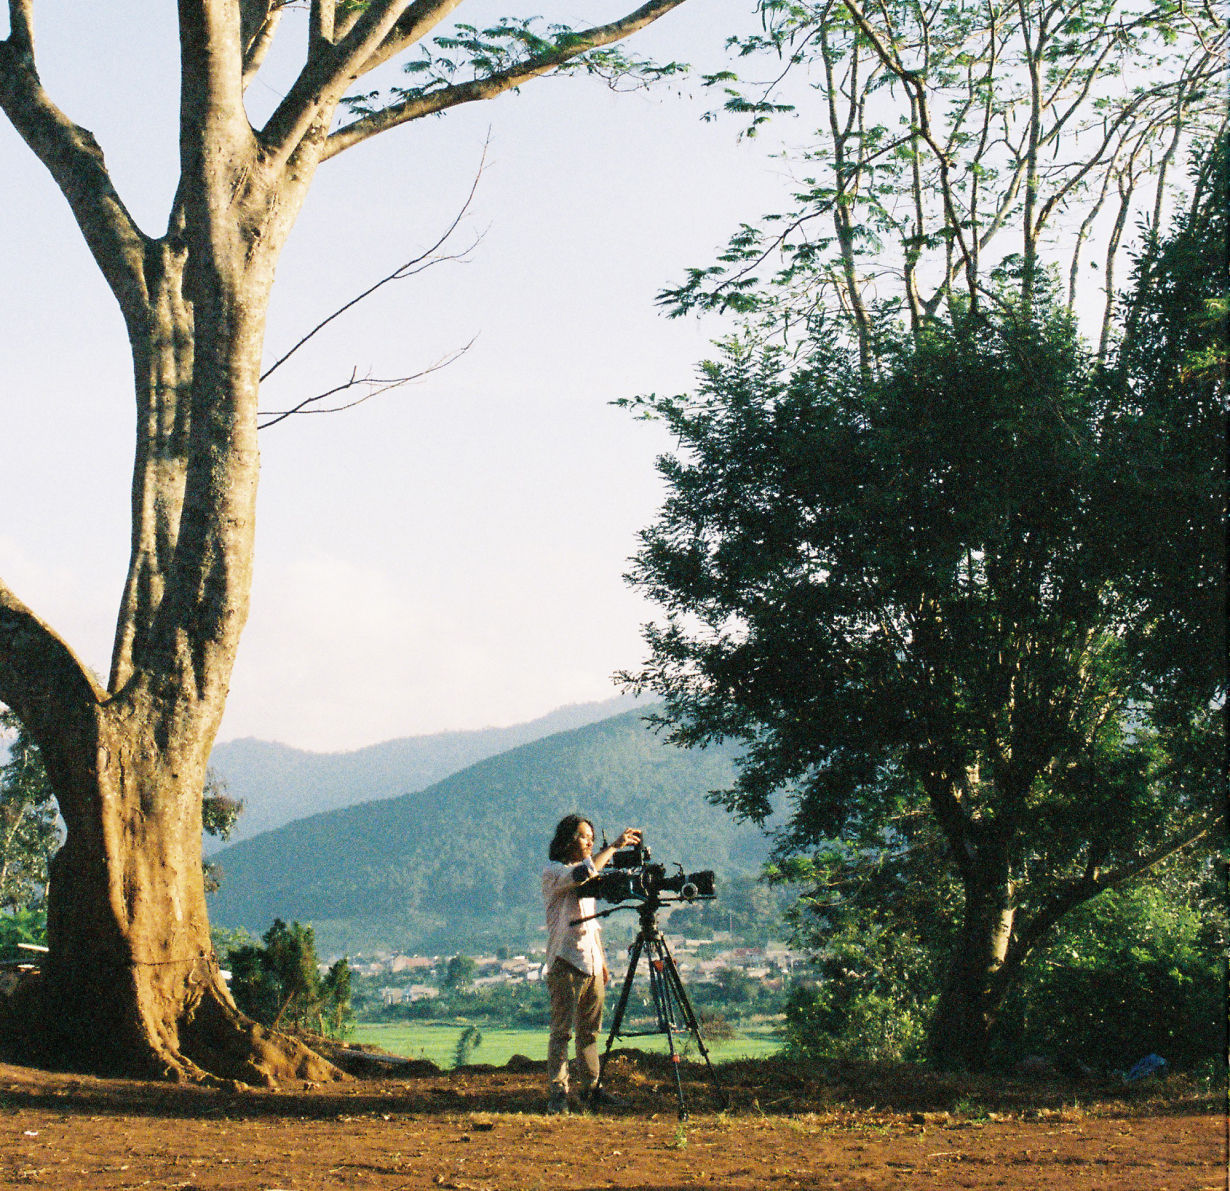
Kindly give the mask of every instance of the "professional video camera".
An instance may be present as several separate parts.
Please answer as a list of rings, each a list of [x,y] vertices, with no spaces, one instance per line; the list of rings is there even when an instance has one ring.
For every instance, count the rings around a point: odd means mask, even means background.
[[[696,901],[715,897],[713,869],[686,874],[680,864],[674,865],[679,871],[668,876],[665,865],[651,862],[651,853],[648,846],[642,843],[615,852],[606,869],[587,883],[585,892],[606,902],[617,903],[635,899],[649,902],[676,901]],[[664,898],[663,893],[677,895]]]

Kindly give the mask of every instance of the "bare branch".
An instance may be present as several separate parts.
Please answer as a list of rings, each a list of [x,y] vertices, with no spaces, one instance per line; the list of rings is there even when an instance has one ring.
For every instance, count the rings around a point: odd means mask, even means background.
[[[345,36],[335,44],[318,43],[295,82],[261,131],[262,139],[274,155],[285,161],[293,154],[309,130],[316,128],[322,137],[341,96],[385,38],[408,5],[409,0],[371,0]]]
[[[624,39],[655,21],[679,5],[684,0],[650,0],[625,18],[580,33],[565,47],[531,57],[518,65],[466,83],[446,85],[436,90],[393,105],[343,126],[327,138],[321,160],[325,160],[371,137],[398,125],[466,103],[493,98],[592,50]]]
[[[349,380],[325,392],[303,400],[286,411],[259,411],[258,416],[270,419],[258,425],[258,429],[266,429],[295,415],[306,414],[336,413],[352,408],[388,391],[421,379],[450,365],[470,350],[477,337],[467,344],[443,357],[428,367],[406,377],[388,379],[374,378],[369,375],[361,378],[357,374],[357,369],[353,370]],[[316,408],[306,408],[314,403],[361,385],[369,385],[369,390],[364,396],[338,405]]]
[[[462,260],[468,256],[482,239],[478,235],[474,242],[460,252],[437,257],[433,255],[454,233],[471,205],[484,170],[489,141],[488,136],[474,181],[465,201],[451,224],[433,245],[422,254],[405,263],[333,312],[307,333],[265,371],[259,379],[263,382],[283,363],[328,324],[388,283],[414,276],[439,263]]]
[[[288,0],[256,0],[242,7],[242,42],[244,49],[242,86],[246,90],[258,73],[271,46]]]
[[[0,700],[12,708],[32,731],[45,738],[48,726],[72,713],[72,709],[104,702],[106,695],[66,643],[40,619],[0,579]]]
[[[11,37],[0,43],[0,105],[23,140],[43,162],[67,200],[91,252],[129,323],[145,305],[143,267],[148,240],[140,231],[113,186],[98,143],[89,131],[75,124],[51,101],[42,87],[34,61],[30,0],[10,0]]]

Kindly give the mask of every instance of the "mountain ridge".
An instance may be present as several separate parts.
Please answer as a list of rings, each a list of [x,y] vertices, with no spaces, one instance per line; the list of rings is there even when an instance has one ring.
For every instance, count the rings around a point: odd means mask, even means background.
[[[349,805],[400,796],[429,786],[481,760],[544,737],[624,713],[647,701],[626,694],[607,700],[566,705],[527,722],[501,727],[451,731],[399,738],[341,752],[320,753],[246,736],[214,746],[209,765],[225,780],[230,796],[243,801],[246,809],[239,818],[231,842],[238,843],[301,818]],[[217,852],[223,844],[207,836],[203,844],[207,853]]]
[[[757,872],[769,849],[764,835],[708,801],[708,792],[728,786],[734,775],[734,749],[683,750],[664,743],[634,711],[552,735],[481,760],[426,789],[322,812],[221,850],[215,858],[223,870],[222,889],[209,900],[212,921],[261,933],[274,917],[314,922],[326,948],[345,950],[340,923],[381,922],[399,924],[406,935],[465,930],[482,921],[506,936],[534,930],[541,917],[539,878],[554,825],[563,814],[580,810],[612,837],[627,825],[644,827],[656,861],[681,863],[686,869],[713,868],[723,875]]]

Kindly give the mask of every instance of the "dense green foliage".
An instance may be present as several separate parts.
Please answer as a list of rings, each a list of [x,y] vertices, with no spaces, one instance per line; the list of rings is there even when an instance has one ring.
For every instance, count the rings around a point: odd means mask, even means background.
[[[787,791],[792,814],[777,838],[782,858],[821,850],[811,859],[817,934],[837,928],[829,959],[842,972],[841,932],[856,952],[885,943],[880,975],[908,960],[924,980],[923,1002],[899,1004],[885,988],[826,990],[808,1013],[917,1018],[942,981],[931,1024],[931,1051],[942,1058],[981,1063],[1002,1002],[1067,913],[1099,893],[1139,876],[1175,850],[1210,841],[1224,803],[1219,761],[1225,724],[1208,701],[1225,699],[1224,654],[1200,655],[1200,675],[1169,653],[1170,678],[1146,664],[1157,623],[1179,605],[1210,610],[1216,534],[1198,516],[1224,527],[1224,399],[1197,400],[1185,372],[1161,379],[1173,412],[1149,422],[1157,434],[1124,433],[1129,420],[1163,408],[1148,395],[1160,386],[1129,370],[1135,413],[1121,397],[1126,385],[1094,366],[1067,319],[1035,294],[1028,310],[1004,291],[997,316],[960,311],[901,337],[881,336],[879,374],[867,375],[841,337],[818,329],[800,357],[752,338],[726,343],[723,360],[705,365],[695,398],[644,399],[639,407],[666,422],[681,447],[660,465],[670,491],[659,522],[646,531],[630,578],[666,609],[667,623],[650,627],[651,662],[628,681],[666,696],[670,738],[686,745],[736,738],[746,743],[737,779],[723,799],[734,812],[762,821],[775,811],[774,794]],[[1195,499],[1177,513],[1202,552],[1182,565],[1169,543],[1157,548],[1158,567],[1107,526],[1147,525],[1165,494],[1121,481],[1135,441],[1149,466],[1173,448],[1191,453]],[[884,909],[905,890],[912,848],[956,877],[937,918]],[[1214,343],[1214,323],[1184,323],[1187,346]],[[1139,578],[1169,565],[1169,581],[1150,593]],[[1202,627],[1199,648],[1208,649],[1221,629]]]
[[[0,962],[33,962],[32,953],[19,948],[18,944],[47,945],[46,930],[46,911],[42,909],[31,909],[25,908],[0,914]]]
[[[1024,981],[1005,1004],[997,1048],[1006,1059],[1035,1054],[1056,1056],[1061,1063],[1082,1064],[1098,1069],[1125,1069],[1148,1053],[1159,1053],[1173,1066],[1187,1069],[1215,1056],[1225,1056],[1226,1034],[1227,942],[1224,866],[1205,863],[1172,873],[1158,883],[1111,891],[1078,909],[1064,925],[1052,947],[1032,958]]]
[[[322,977],[319,972],[312,927],[294,923],[289,926],[278,918],[262,938],[263,946],[241,945],[230,950],[226,958],[232,974],[230,989],[237,1006],[248,1016],[272,1028],[295,1028],[312,1030],[335,1037],[345,1037],[354,1021],[351,1005],[351,976],[346,958],[337,960]]]
[[[15,733],[8,747],[8,758],[0,768],[0,911],[12,911],[38,906],[45,900],[50,858],[62,842],[54,795],[36,745],[16,716],[9,710],[0,710],[0,731]]]
[[[1230,288],[1226,275],[1226,253],[1230,235],[1230,134],[1224,134],[1194,156],[1191,194],[1168,237],[1149,237],[1135,260],[1131,287],[1121,300],[1123,339],[1104,380],[1108,403],[1104,448],[1106,482],[1114,497],[1105,502],[1116,512],[1101,527],[1123,559],[1122,582],[1145,612],[1132,626],[1129,642],[1150,682],[1150,693],[1173,723],[1224,701],[1226,690],[1226,471],[1227,345],[1230,328]],[[1221,763],[1207,740],[1183,759],[1185,765]]]
[[[757,872],[768,848],[755,827],[735,824],[706,801],[706,792],[727,785],[732,773],[731,750],[719,748],[692,752],[665,745],[634,712],[543,739],[480,762],[422,792],[317,815],[226,849],[216,857],[226,869],[226,882],[211,902],[212,920],[261,930],[275,916],[313,922],[330,951],[355,953],[362,948],[349,934],[328,924],[343,920],[377,924],[383,946],[428,951],[493,949],[500,944],[524,947],[538,938],[542,917],[540,878],[554,824],[567,812],[582,811],[611,836],[630,824],[644,827],[656,860],[681,862],[690,870],[713,867],[722,874]]]

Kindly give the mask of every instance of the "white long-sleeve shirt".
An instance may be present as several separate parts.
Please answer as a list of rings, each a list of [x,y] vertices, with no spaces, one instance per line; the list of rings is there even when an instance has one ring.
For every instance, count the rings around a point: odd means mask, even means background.
[[[548,934],[546,965],[547,970],[558,956],[587,975],[600,976],[605,965],[599,923],[591,918],[596,910],[594,898],[578,896],[577,890],[579,883],[598,873],[591,859],[573,864],[550,862],[542,872],[542,885]],[[578,917],[591,919],[576,925],[571,925]]]

